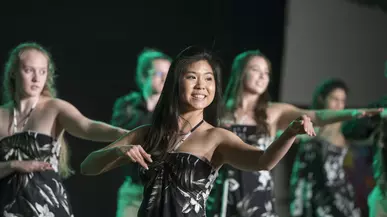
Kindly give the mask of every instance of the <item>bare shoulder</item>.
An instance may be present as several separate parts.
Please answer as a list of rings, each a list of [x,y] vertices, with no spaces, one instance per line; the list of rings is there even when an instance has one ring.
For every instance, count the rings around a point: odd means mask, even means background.
[[[276,102],[270,102],[268,108],[268,109],[277,110],[282,110],[294,107],[294,106],[288,103]]]
[[[69,106],[73,106],[70,103],[62,99],[56,98],[48,98],[48,97],[44,99],[44,101],[46,104],[46,105],[55,107],[60,108],[66,107]]]
[[[267,111],[270,118],[271,120],[272,118],[271,122],[276,122],[281,115],[285,113],[287,112],[285,111],[291,110],[295,108],[295,106],[287,103],[277,102],[270,102]]]
[[[47,109],[55,110],[59,113],[64,112],[70,112],[77,111],[77,109],[70,103],[69,102],[62,99],[56,98],[47,97],[43,99],[43,101],[44,107]]]
[[[223,142],[234,138],[237,137],[234,133],[226,129],[218,127],[214,127],[210,129],[208,129],[209,135],[214,141],[219,144],[223,143]]]

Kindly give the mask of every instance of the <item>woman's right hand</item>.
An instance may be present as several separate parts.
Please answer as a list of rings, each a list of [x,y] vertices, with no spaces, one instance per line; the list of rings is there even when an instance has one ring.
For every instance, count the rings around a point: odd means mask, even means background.
[[[49,170],[53,170],[53,169],[50,163],[45,162],[41,161],[34,161],[36,160],[28,161],[20,161],[14,160],[16,161],[11,161],[10,164],[11,168],[18,172],[24,173],[39,172]]]
[[[138,163],[146,169],[148,170],[149,169],[147,164],[146,161],[151,162],[149,163],[153,162],[151,158],[151,155],[145,152],[145,150],[139,145],[127,145],[123,146],[118,146],[117,149],[119,153],[120,156],[128,156],[132,162],[136,162]]]

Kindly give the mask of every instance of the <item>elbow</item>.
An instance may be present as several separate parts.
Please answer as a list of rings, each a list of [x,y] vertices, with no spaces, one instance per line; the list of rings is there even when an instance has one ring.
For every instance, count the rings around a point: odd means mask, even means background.
[[[263,159],[261,159],[258,164],[258,167],[254,169],[257,171],[271,171],[276,165],[276,164],[268,162]]]
[[[80,172],[82,175],[91,176],[99,175],[101,172],[96,169],[92,163],[90,163],[87,159],[83,161],[80,166]]]
[[[260,165],[257,169],[257,171],[271,171],[274,167],[275,166],[267,165]]]

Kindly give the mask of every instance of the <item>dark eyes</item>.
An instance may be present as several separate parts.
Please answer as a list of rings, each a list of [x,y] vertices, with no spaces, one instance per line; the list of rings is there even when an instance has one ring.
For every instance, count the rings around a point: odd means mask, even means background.
[[[190,75],[186,76],[186,78],[190,80],[195,79],[196,79],[196,76]],[[204,79],[207,81],[212,81],[213,79],[213,77],[211,76],[209,76]]]
[[[23,70],[27,73],[31,73],[35,71],[31,68],[26,68]],[[38,73],[43,75],[47,73],[47,71],[45,70],[39,70]]]

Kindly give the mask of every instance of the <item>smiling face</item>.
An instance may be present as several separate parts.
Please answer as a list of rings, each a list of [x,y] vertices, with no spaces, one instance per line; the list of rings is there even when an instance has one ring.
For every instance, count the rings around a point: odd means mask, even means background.
[[[256,94],[261,94],[265,92],[268,86],[270,79],[270,73],[269,66],[266,60],[262,57],[258,56],[254,56],[249,60],[244,69],[245,76],[244,77],[244,91],[247,91]]]
[[[30,49],[23,52],[20,56],[20,63],[19,70],[15,72],[14,76],[16,83],[16,91],[19,91],[19,95],[22,97],[33,97],[41,95],[41,94],[46,83],[48,72],[48,58],[42,53],[34,49]]]
[[[328,109],[336,110],[340,110],[344,109],[346,105],[346,101],[347,95],[345,90],[340,88],[335,88],[337,89],[332,90],[326,97],[324,101],[325,108]]]
[[[183,111],[202,110],[211,104],[214,99],[216,88],[216,84],[213,70],[209,63],[205,60],[200,60],[189,65],[186,71],[181,75],[180,80],[180,99],[182,103],[183,107]]]

